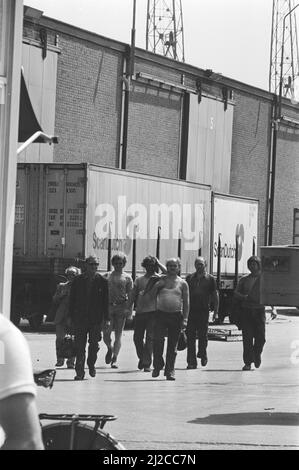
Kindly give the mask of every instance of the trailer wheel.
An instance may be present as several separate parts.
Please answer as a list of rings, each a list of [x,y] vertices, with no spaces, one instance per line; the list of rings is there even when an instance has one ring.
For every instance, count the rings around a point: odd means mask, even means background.
[[[10,319],[15,326],[19,327],[21,319],[21,315],[19,313],[13,312],[11,313],[11,317]]]
[[[225,315],[221,314],[218,314],[218,318],[215,323],[218,324],[222,324],[224,323]]]
[[[43,314],[33,314],[32,316],[28,318],[29,324],[32,330],[35,331],[39,330],[43,322]]]

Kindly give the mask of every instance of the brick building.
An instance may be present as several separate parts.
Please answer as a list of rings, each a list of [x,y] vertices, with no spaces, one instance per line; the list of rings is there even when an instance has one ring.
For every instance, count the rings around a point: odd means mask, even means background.
[[[149,174],[207,184],[215,191],[260,199],[259,244],[264,244],[268,231],[270,186],[272,170],[272,116],[276,97],[268,92],[220,75],[141,50],[136,48],[133,80],[128,80],[130,49],[127,45],[42,16],[37,20],[27,15],[25,10],[23,41],[23,62],[25,78],[38,119],[47,131],[59,136],[59,145],[50,147],[34,144],[22,156],[21,162],[87,162]],[[276,159],[273,235],[273,244],[293,244],[297,229],[295,221],[299,210],[299,165],[298,161],[299,121],[299,109],[287,100],[283,100],[283,113],[288,118],[279,126]]]

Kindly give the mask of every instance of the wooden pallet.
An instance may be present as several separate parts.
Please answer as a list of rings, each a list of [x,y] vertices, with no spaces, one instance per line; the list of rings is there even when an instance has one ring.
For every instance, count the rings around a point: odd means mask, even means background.
[[[208,338],[211,340],[215,340],[232,342],[233,341],[242,341],[242,331],[238,330],[236,326],[232,325],[213,325],[208,328]]]

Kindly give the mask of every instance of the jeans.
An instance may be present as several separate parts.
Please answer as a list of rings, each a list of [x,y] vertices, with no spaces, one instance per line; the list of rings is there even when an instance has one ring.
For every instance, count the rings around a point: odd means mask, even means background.
[[[157,311],[155,317],[154,332],[153,355],[153,363],[154,369],[159,370],[163,369],[164,365],[163,352],[164,348],[165,336],[167,336],[167,345],[165,369],[165,376],[174,375],[175,367],[175,363],[177,352],[177,346],[182,325],[182,316],[181,312],[167,312]]]
[[[98,343],[101,339],[101,335],[100,326],[96,325],[89,326],[75,327],[75,336],[76,358],[76,362],[75,367],[77,375],[84,375],[85,358],[86,358],[85,352],[87,340],[87,337],[89,345],[88,350],[87,364],[89,368],[94,368],[97,358],[97,353],[99,349]]]
[[[189,315],[187,327],[186,331],[187,337],[187,361],[188,365],[195,366],[197,365],[196,350],[196,339],[198,336],[198,349],[199,355],[201,359],[207,359],[208,334],[209,318],[209,311],[205,312],[198,312],[194,313],[191,311]]]
[[[242,313],[242,326],[243,348],[243,356],[244,364],[249,365],[254,362],[259,361],[261,355],[263,350],[264,345],[266,341],[265,336],[265,323],[266,321],[264,308],[256,309],[245,308]]]
[[[143,367],[147,368],[151,366],[152,360],[153,347],[154,319],[155,312],[148,312],[144,313],[140,313],[136,314],[135,319],[135,324],[133,340],[136,348],[137,355],[143,366]]]

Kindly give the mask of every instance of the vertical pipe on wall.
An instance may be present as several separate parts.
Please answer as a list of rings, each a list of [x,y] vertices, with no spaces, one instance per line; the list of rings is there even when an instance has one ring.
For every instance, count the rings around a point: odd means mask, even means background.
[[[129,109],[130,86],[129,73],[129,69],[130,65],[127,60],[125,60],[126,66],[126,77],[122,77],[123,87],[123,107],[122,130],[121,154],[120,169],[126,169],[127,163],[127,155],[128,133]],[[127,51],[127,56],[130,55]]]
[[[277,118],[278,114],[278,107],[277,98],[278,97],[274,96],[273,106],[272,110],[271,129],[271,146],[269,158],[268,190],[267,204],[266,217],[266,228],[265,239],[266,245],[272,245],[273,235],[274,213],[275,180],[276,160],[277,147],[278,133],[278,122]]]
[[[234,289],[236,289],[238,283],[238,279],[239,273],[238,274],[239,251],[239,236],[240,235],[236,234],[235,241],[235,265],[234,282]]]

